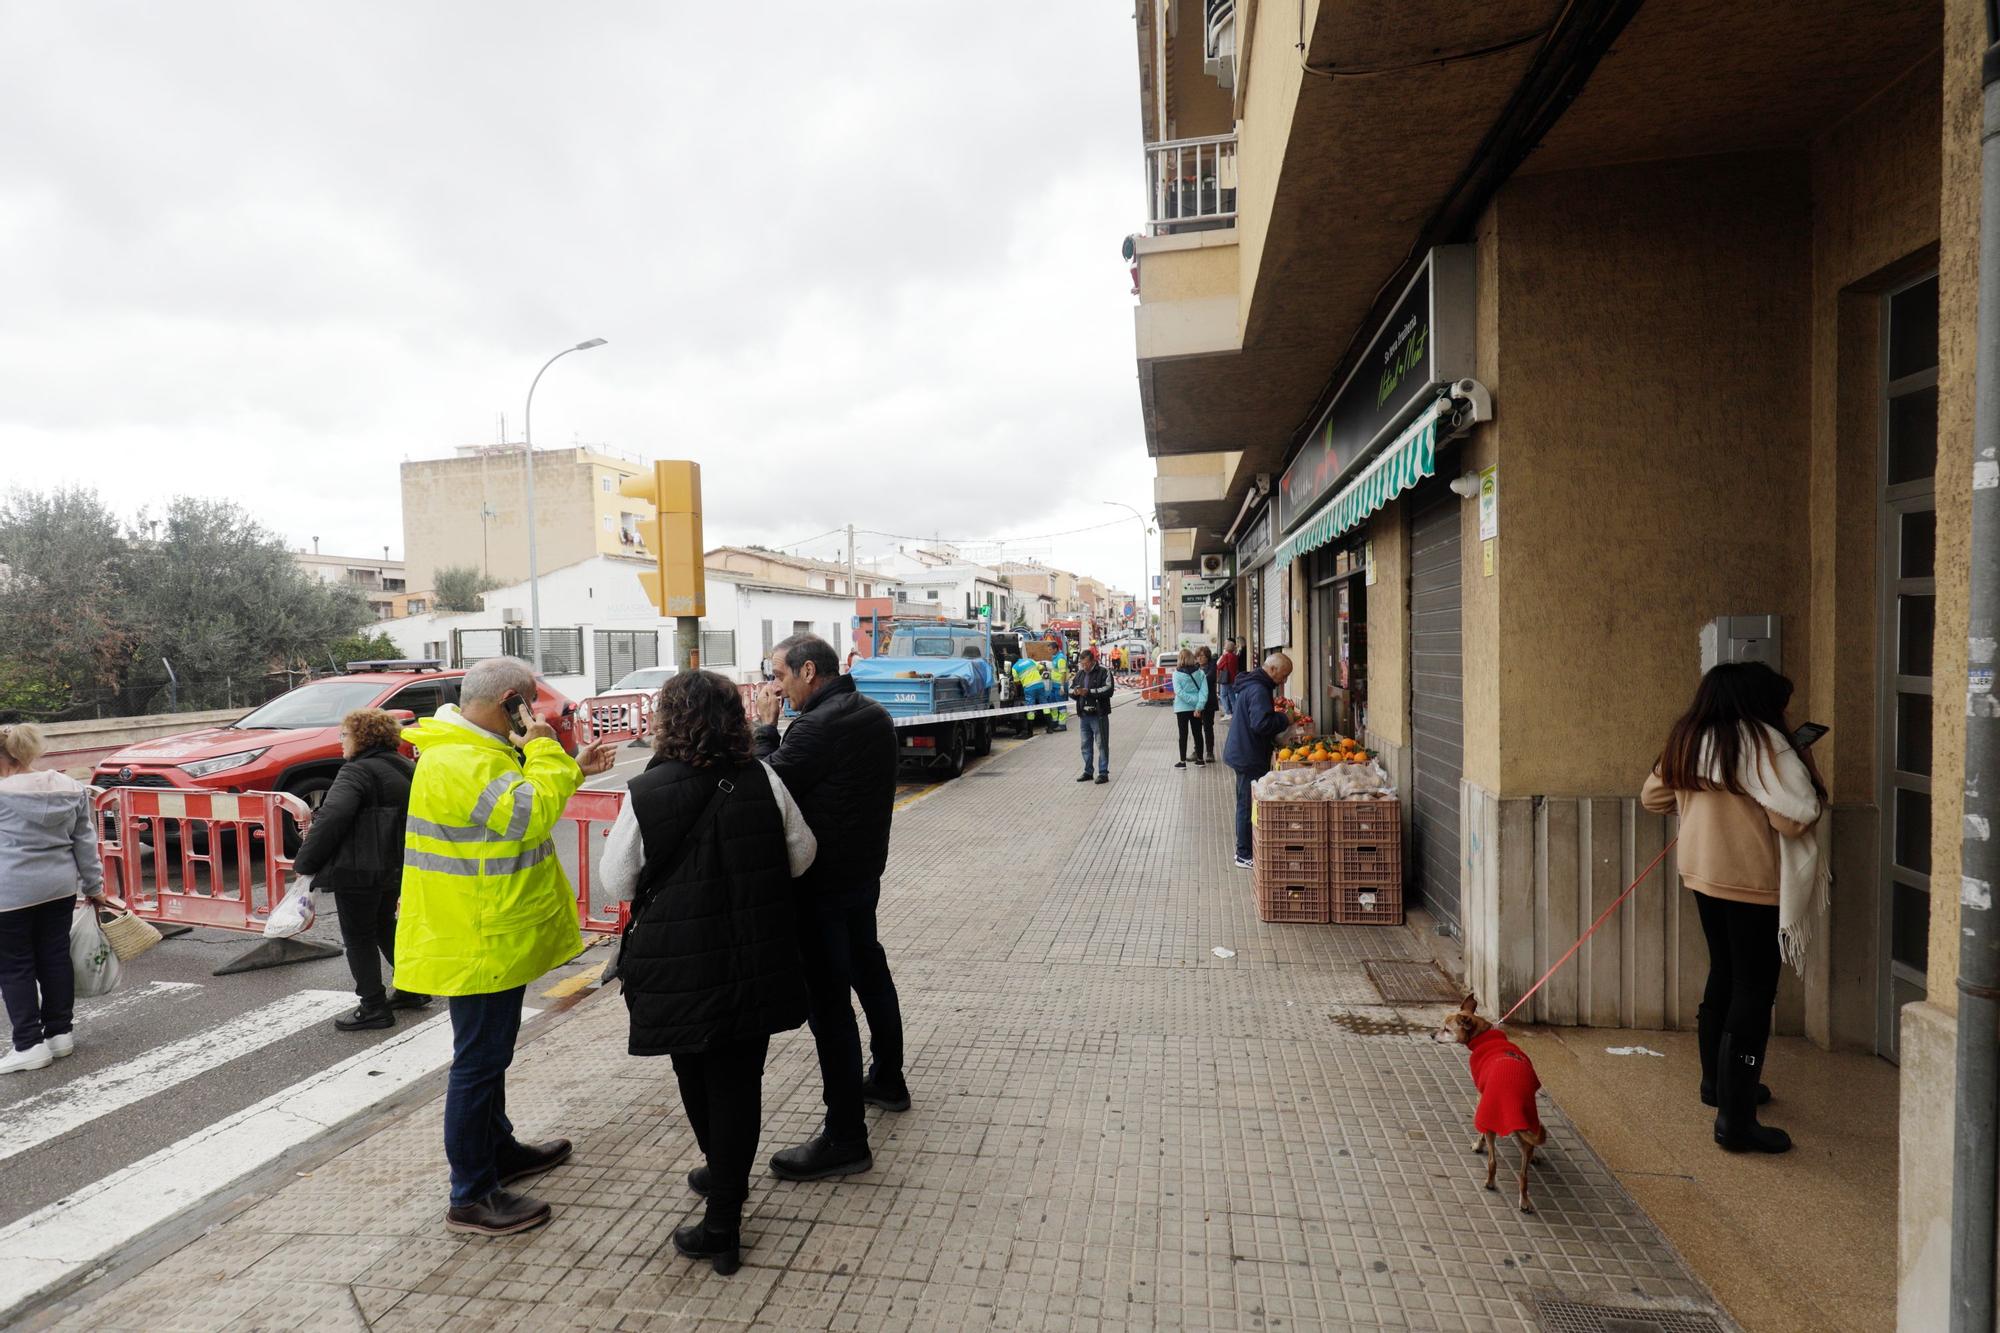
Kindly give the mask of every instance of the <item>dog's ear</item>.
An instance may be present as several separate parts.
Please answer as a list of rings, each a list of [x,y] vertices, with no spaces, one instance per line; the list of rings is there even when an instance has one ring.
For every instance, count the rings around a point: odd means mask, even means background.
[[[1476,1012],[1477,1006],[1476,994],[1468,994],[1461,1003],[1459,1007],[1460,1013],[1470,1016]]]

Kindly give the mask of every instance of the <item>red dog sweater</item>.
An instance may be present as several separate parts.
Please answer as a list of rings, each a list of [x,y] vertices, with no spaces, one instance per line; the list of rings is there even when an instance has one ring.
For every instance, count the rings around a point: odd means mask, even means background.
[[[1475,1115],[1475,1129],[1482,1134],[1505,1136],[1524,1130],[1539,1134],[1543,1132],[1535,1101],[1540,1084],[1530,1059],[1498,1029],[1491,1029],[1470,1040],[1470,1072],[1480,1095]]]

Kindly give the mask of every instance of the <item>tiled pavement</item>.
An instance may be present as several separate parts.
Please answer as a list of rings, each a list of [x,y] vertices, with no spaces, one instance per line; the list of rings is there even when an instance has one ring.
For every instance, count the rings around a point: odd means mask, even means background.
[[[1532,1218],[1479,1188],[1480,1160],[1468,1153],[1472,1099],[1463,1056],[1424,1038],[1439,1012],[1383,1008],[1361,969],[1363,959],[1415,956],[1417,942],[1402,929],[1260,925],[1245,874],[1229,867],[1230,775],[1222,768],[1174,770],[1172,718],[1162,709],[1124,706],[1115,715],[1112,785],[1074,785],[1075,733],[1023,745],[898,814],[882,925],[906,1008],[915,1109],[875,1120],[876,1170],[838,1183],[794,1186],[759,1176],[746,1215],[746,1267],[727,1280],[677,1258],[666,1236],[695,1206],[680,1180],[695,1158],[667,1063],[624,1056],[624,1006],[602,993],[521,1050],[509,1088],[510,1111],[526,1133],[574,1136],[577,1157],[535,1189],[558,1207],[550,1228],[503,1241],[461,1239],[444,1233],[440,1101],[416,1109],[75,1314],[64,1326],[98,1329],[694,1329],[741,1323],[799,1329],[1532,1329],[1531,1290],[1655,1308],[1706,1308],[1706,1294],[1556,1108]],[[766,1086],[766,1150],[805,1138],[821,1109],[809,1037],[803,1030],[774,1040]]]

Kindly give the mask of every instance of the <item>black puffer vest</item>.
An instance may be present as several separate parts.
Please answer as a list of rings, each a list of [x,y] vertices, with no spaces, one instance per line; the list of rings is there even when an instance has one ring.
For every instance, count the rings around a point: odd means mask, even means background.
[[[645,853],[633,917],[617,963],[630,1016],[629,1052],[640,1056],[697,1052],[796,1028],[808,1018],[808,1000],[796,938],[796,911],[782,817],[765,768],[755,762],[724,774],[671,761],[657,763],[628,786]],[[729,784],[705,822],[702,815],[720,780]]]

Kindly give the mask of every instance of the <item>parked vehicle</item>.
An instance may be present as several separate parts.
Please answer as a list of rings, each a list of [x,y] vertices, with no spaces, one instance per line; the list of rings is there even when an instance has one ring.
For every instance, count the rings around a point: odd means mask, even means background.
[[[592,734],[599,736],[622,734],[626,732],[643,733],[651,714],[650,703],[667,680],[677,674],[678,668],[670,664],[636,669],[626,674],[605,691],[585,701]],[[631,743],[637,747],[649,743],[645,735],[639,733]]]
[[[339,736],[340,720],[354,709],[374,707],[403,715],[406,725],[456,701],[463,672],[429,660],[349,662],[345,673],[309,681],[227,725],[142,741],[112,754],[97,765],[90,781],[99,787],[132,786],[238,791],[287,791],[317,809],[343,761]],[[533,711],[554,728],[565,750],[573,754],[577,747],[574,704],[544,681],[540,681]],[[300,835],[289,825],[286,834],[287,853],[295,849]]]
[[[1001,706],[992,631],[982,622],[925,620],[892,626],[882,655],[856,660],[851,674],[859,692],[884,706],[897,728],[902,759],[907,763],[957,776],[968,758],[991,752],[995,721],[991,711]],[[960,718],[952,714],[986,714]]]

